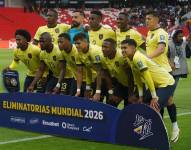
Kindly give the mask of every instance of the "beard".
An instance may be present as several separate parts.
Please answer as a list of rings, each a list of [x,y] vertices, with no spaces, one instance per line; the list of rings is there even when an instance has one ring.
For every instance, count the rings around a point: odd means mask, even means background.
[[[80,25],[80,23],[79,22],[73,21],[72,24],[71,28],[79,27]]]

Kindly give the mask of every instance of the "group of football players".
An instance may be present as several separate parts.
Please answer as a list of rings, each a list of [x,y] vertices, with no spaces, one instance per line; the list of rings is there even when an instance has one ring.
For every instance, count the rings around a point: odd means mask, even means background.
[[[117,107],[121,101],[124,101],[124,106],[134,103],[145,103],[149,105],[158,112],[167,106],[171,108],[170,118],[175,118],[172,122],[173,124],[171,139],[174,142],[178,141],[179,131],[178,125],[176,120],[176,107],[173,101],[173,94],[176,87],[175,81],[171,73],[172,70],[167,57],[168,47],[168,33],[159,26],[159,15],[154,11],[149,11],[145,17],[146,24],[149,30],[147,37],[145,38],[135,29],[128,25],[129,20],[128,15],[124,12],[120,12],[117,18],[117,22],[118,28],[114,31],[110,26],[102,24],[102,13],[97,10],[90,11],[89,22],[88,26],[84,26],[83,22],[85,15],[82,11],[77,10],[73,12],[71,25],[57,23],[58,14],[55,10],[50,9],[47,14],[47,25],[39,27],[31,43],[31,33],[22,29],[18,29],[15,33],[17,47],[14,51],[14,59],[7,69],[15,69],[19,61],[23,62],[28,69],[24,84],[24,92],[37,92],[57,94],[61,94],[84,97],[96,101],[101,101],[106,100],[107,104]]]

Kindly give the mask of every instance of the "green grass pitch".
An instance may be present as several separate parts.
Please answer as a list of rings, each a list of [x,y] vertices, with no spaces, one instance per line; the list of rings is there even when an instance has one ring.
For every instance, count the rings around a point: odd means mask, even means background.
[[[4,128],[0,128],[0,150],[99,150],[97,149],[104,150],[139,150],[141,149],[124,146],[115,145],[103,143],[98,143],[89,141],[81,140],[70,139],[62,137],[58,137],[52,136],[43,138],[41,134],[22,131],[11,129]],[[177,110],[179,115],[178,117],[178,121],[181,132],[180,133],[180,137],[178,142],[174,144],[170,144],[173,150],[190,150],[191,148],[190,141],[191,143],[191,132],[190,128],[191,120],[191,114],[184,115],[187,113],[191,113],[191,75],[189,75],[187,79],[181,79],[177,88],[175,95],[174,100],[177,106]],[[13,56],[12,50],[0,50],[0,71],[11,63]],[[23,82],[25,77],[26,69],[24,65],[21,62],[17,69],[18,69],[20,76],[21,87],[23,87]],[[164,120],[170,135],[171,127],[170,118],[165,118]],[[0,93],[5,92],[2,85],[2,79],[0,79]],[[189,68],[191,72],[191,60],[188,60]],[[30,138],[42,138],[43,139],[30,140]],[[168,117],[167,113],[164,114]],[[21,141],[24,140],[29,140],[27,141]],[[22,140],[19,142],[17,141]]]

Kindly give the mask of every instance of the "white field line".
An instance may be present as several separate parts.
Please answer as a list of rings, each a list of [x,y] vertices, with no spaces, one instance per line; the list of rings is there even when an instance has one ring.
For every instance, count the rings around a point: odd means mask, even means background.
[[[10,144],[13,143],[17,143],[22,142],[35,140],[49,138],[53,136],[50,135],[44,135],[40,136],[28,138],[26,138],[14,140],[0,142],[0,145]],[[186,113],[180,113],[176,115],[178,116],[184,116],[191,115],[191,112],[184,112]],[[163,117],[165,118],[169,118],[169,116],[167,115],[165,116]]]
[[[183,113],[178,113],[177,116],[184,116],[191,115],[191,112],[187,112]],[[169,118],[169,115],[165,115],[164,118]]]
[[[35,140],[48,138],[53,136],[47,135],[43,135],[41,136],[33,137],[29,138],[25,138],[14,140],[0,142],[0,145],[3,145],[13,143],[17,143],[22,142]]]

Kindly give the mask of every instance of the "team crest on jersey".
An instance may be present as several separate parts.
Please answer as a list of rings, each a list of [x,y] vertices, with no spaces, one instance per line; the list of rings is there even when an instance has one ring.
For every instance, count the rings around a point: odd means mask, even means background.
[[[126,39],[130,39],[130,35],[126,35]]]
[[[140,71],[141,70],[145,69],[145,67],[141,60],[140,59],[137,63],[137,65]]]
[[[28,53],[28,58],[31,59],[32,58],[32,54],[30,53]]]
[[[102,40],[103,38],[103,34],[99,34],[99,39]]]
[[[53,60],[56,61],[56,56],[53,56]]]
[[[56,27],[55,32],[58,33],[60,32],[58,27],[57,29]]]
[[[164,35],[160,35],[160,41],[165,41],[165,36]]]
[[[150,38],[151,40],[154,36],[154,34],[151,34]]]
[[[118,68],[119,67],[119,63],[120,62],[116,61],[115,64]]]

